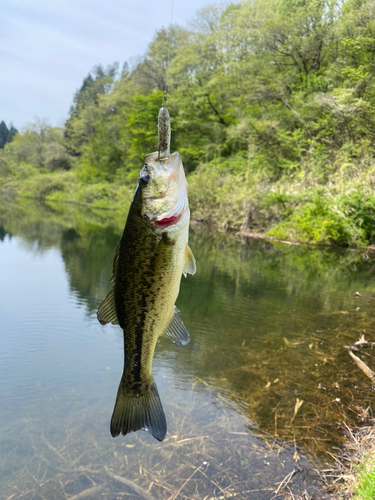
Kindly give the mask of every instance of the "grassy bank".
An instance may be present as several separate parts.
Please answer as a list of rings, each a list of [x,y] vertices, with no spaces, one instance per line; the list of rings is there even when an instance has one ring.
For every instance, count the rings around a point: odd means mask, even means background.
[[[105,181],[85,183],[79,177],[75,171],[65,172],[66,171],[51,173],[37,173],[33,172],[33,175],[27,175],[27,169],[21,169],[20,175],[4,179],[0,179],[1,183],[0,188],[0,197],[4,200],[14,201],[20,198],[29,198],[44,202],[70,203],[80,205],[94,209],[110,210],[123,215],[127,213],[131,202],[133,193],[131,187],[120,183],[110,183]]]
[[[375,241],[375,198],[374,194],[375,174],[375,164],[370,160],[367,167],[353,163],[335,167],[330,171],[315,164],[293,176],[285,175],[276,180],[262,172],[254,172],[250,166],[245,174],[237,173],[232,165],[223,163],[202,165],[189,177],[190,199],[194,218],[211,222],[226,228],[231,228],[251,233],[263,233],[281,240],[294,241],[316,244],[331,244],[343,246],[370,245]]]
[[[340,500],[373,500],[375,497],[375,445],[374,426],[375,422],[372,418],[367,423],[360,428],[355,430],[347,428],[347,433],[348,441],[345,448],[339,455],[335,456],[335,460],[336,466],[331,470],[326,471],[326,478],[328,490],[334,497]]]
[[[375,240],[375,167],[371,160],[365,167],[361,164],[345,164],[328,172],[315,165],[292,176],[285,175],[276,180],[262,171],[257,173],[250,164],[244,174],[243,167],[247,160],[243,157],[225,161],[215,161],[199,165],[196,170],[188,175],[190,205],[193,219],[206,222],[225,229],[240,231],[244,233],[260,233],[277,239],[314,244],[330,244],[342,246],[371,245]],[[136,183],[120,177],[110,183],[104,179],[83,178],[79,170],[44,172],[21,164],[12,175],[1,179],[0,196],[5,199],[30,198],[44,201],[76,203],[98,209],[106,209],[125,214],[129,207]]]

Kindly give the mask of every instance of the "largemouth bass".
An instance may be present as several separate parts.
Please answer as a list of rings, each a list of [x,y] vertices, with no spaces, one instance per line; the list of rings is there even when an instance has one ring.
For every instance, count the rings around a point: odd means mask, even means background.
[[[160,441],[164,439],[167,429],[166,420],[152,372],[152,362],[157,339],[163,334],[180,346],[189,343],[189,334],[179,316],[175,304],[179,291],[182,274],[194,274],[196,269],[194,257],[188,245],[188,236],[190,213],[188,205],[187,184],[179,152],[170,154],[170,122],[167,107],[162,107],[159,113],[159,136],[158,151],[145,156],[145,163],[141,171],[122,237],[116,250],[113,263],[112,289],[98,309],[97,317],[101,324],[118,324],[124,331],[124,368],[111,421],[110,431],[113,437],[143,429]]]

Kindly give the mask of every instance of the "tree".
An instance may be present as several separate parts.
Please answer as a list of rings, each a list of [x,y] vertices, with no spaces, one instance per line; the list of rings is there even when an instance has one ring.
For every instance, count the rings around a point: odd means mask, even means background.
[[[145,55],[130,75],[130,78],[139,86],[142,93],[146,94],[151,90],[157,89],[164,92],[166,83],[168,63],[170,65],[176,56],[189,42],[190,32],[187,30],[177,25],[173,25],[167,29],[162,28],[157,31],[149,45]]]
[[[11,165],[25,163],[37,169],[52,171],[59,169],[67,170],[70,169],[72,158],[67,152],[63,144],[63,130],[57,127],[53,127],[40,120],[32,124],[16,135],[11,143],[6,145],[4,152],[4,157],[8,164]]]
[[[7,141],[7,139],[9,131],[4,121],[3,120],[0,124],[0,149],[4,148],[4,146]]]
[[[7,142],[11,142],[16,134],[17,133],[18,133],[17,129],[14,127],[12,123],[10,123],[7,139]]]
[[[74,156],[78,156],[82,155],[82,147],[87,143],[89,138],[94,132],[94,123],[101,96],[108,94],[113,87],[118,70],[118,62],[104,68],[100,65],[95,66],[89,74],[84,80],[79,90],[76,91],[70,111],[70,115],[65,124],[65,129],[64,134],[65,140],[65,144],[69,153]]]
[[[3,120],[0,124],[0,149],[3,149],[6,143],[11,142],[17,131],[11,123],[9,128],[9,130],[4,121]]]

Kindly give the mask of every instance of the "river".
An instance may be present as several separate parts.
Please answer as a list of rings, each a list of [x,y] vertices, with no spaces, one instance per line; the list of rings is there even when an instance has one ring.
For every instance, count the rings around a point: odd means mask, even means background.
[[[278,244],[224,233],[197,225],[191,227],[190,245],[197,260],[197,274],[183,279],[177,304],[192,341],[182,348],[161,337],[154,356],[153,371],[167,419],[168,433],[160,444],[144,431],[112,439],[108,429],[123,365],[122,329],[113,325],[101,326],[96,319],[96,309],[109,290],[113,253],[123,230],[125,216],[73,207],[47,207],[25,201],[18,205],[3,205],[0,209],[0,318],[0,499],[60,500],[69,498],[192,499],[228,498],[264,500],[283,498],[280,483],[294,470],[288,487],[295,493],[306,489],[311,493],[320,488],[312,468],[326,466],[345,439],[345,425],[354,426],[366,419],[366,411],[373,399],[374,387],[350,358],[345,348],[363,336],[375,342],[375,296],[374,263],[372,252]]]

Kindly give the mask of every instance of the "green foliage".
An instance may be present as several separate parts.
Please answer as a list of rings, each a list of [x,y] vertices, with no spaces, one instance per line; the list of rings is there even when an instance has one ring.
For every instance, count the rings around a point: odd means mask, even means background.
[[[168,29],[162,28],[157,31],[149,44],[147,52],[129,76],[132,82],[135,82],[139,89],[143,94],[147,94],[150,90],[157,89],[164,92],[166,83],[165,81],[168,62],[172,62],[176,56],[184,50],[188,44],[190,35],[189,31],[177,25],[173,25]]]
[[[100,113],[99,109],[100,97],[107,94],[112,89],[118,69],[118,64],[114,62],[113,66],[109,66],[105,69],[100,65],[94,67],[91,73],[85,78],[81,87],[75,94],[70,112],[70,116],[66,122],[64,134],[65,138],[65,144],[69,153],[75,156],[80,156],[82,153],[82,149],[88,141],[89,137],[95,133],[95,128],[94,123],[97,117]]]
[[[246,183],[243,175],[238,174],[230,176],[220,174],[220,170],[212,165],[203,165],[189,177],[189,196],[192,214],[192,217],[198,220],[213,222],[218,222],[224,227],[229,227],[240,228],[243,220],[247,194]]]
[[[352,229],[350,223],[345,216],[333,208],[322,195],[315,195],[312,201],[304,204],[297,209],[286,222],[277,225],[266,234],[285,240],[295,240],[309,243],[326,244],[337,244],[343,246],[348,246],[354,243],[363,243],[362,235]]]
[[[4,166],[4,170],[0,168],[4,173],[6,165],[9,172],[15,172],[19,164],[24,163],[29,165],[36,169],[48,171],[63,170],[69,170],[71,166],[72,158],[67,152],[63,144],[63,130],[57,127],[52,127],[41,121],[39,121],[29,126],[20,133],[16,134],[12,142],[5,145],[3,152],[2,158]]]
[[[356,190],[348,196],[346,195],[343,200],[343,211],[354,227],[357,227],[363,236],[363,242],[373,244],[375,243],[375,196],[371,193],[367,193],[362,190]]]
[[[28,170],[29,166],[24,164],[20,166],[20,174],[17,178],[13,178],[9,181],[0,186],[0,196],[4,198],[13,198],[15,190],[20,197],[36,199],[45,202],[54,202],[76,204],[84,206],[88,206],[95,209],[102,209],[114,211],[119,214],[123,214],[127,212],[131,202],[133,191],[126,186],[116,183],[110,183],[103,181],[98,181],[94,183],[83,183],[77,176],[75,172],[69,172],[63,171],[51,173],[38,173],[31,176]]]
[[[157,119],[159,110],[161,106],[163,93],[160,91],[152,91],[145,96],[136,93],[131,100],[131,108],[128,115],[126,123],[126,128],[130,141],[129,147],[126,153],[129,169],[133,169],[138,172],[144,156],[147,152],[151,152],[157,149]]]
[[[375,139],[375,28],[373,0],[246,0],[226,5],[209,5],[200,10],[187,27],[174,26],[157,30],[145,54],[130,71],[126,65],[120,73],[117,65],[94,67],[75,94],[69,116],[63,131],[39,123],[16,135],[0,156],[0,176],[15,188],[14,181],[26,175],[73,169],[75,183],[96,186],[112,183],[133,186],[143,162],[143,156],[157,148],[157,115],[163,100],[169,52],[168,87],[172,134],[172,149],[181,152],[186,172],[190,175],[190,195],[192,210],[197,218],[213,221],[226,227],[241,228],[247,231],[269,231],[273,236],[319,243],[349,245],[375,242],[372,220],[375,214],[372,194]],[[63,191],[55,189],[53,196],[59,197]],[[3,127],[0,123],[0,147]]]
[[[375,468],[373,458],[365,455],[362,463],[358,468],[358,472],[359,472],[357,480],[358,486],[354,490],[354,500],[373,500],[375,497]]]

